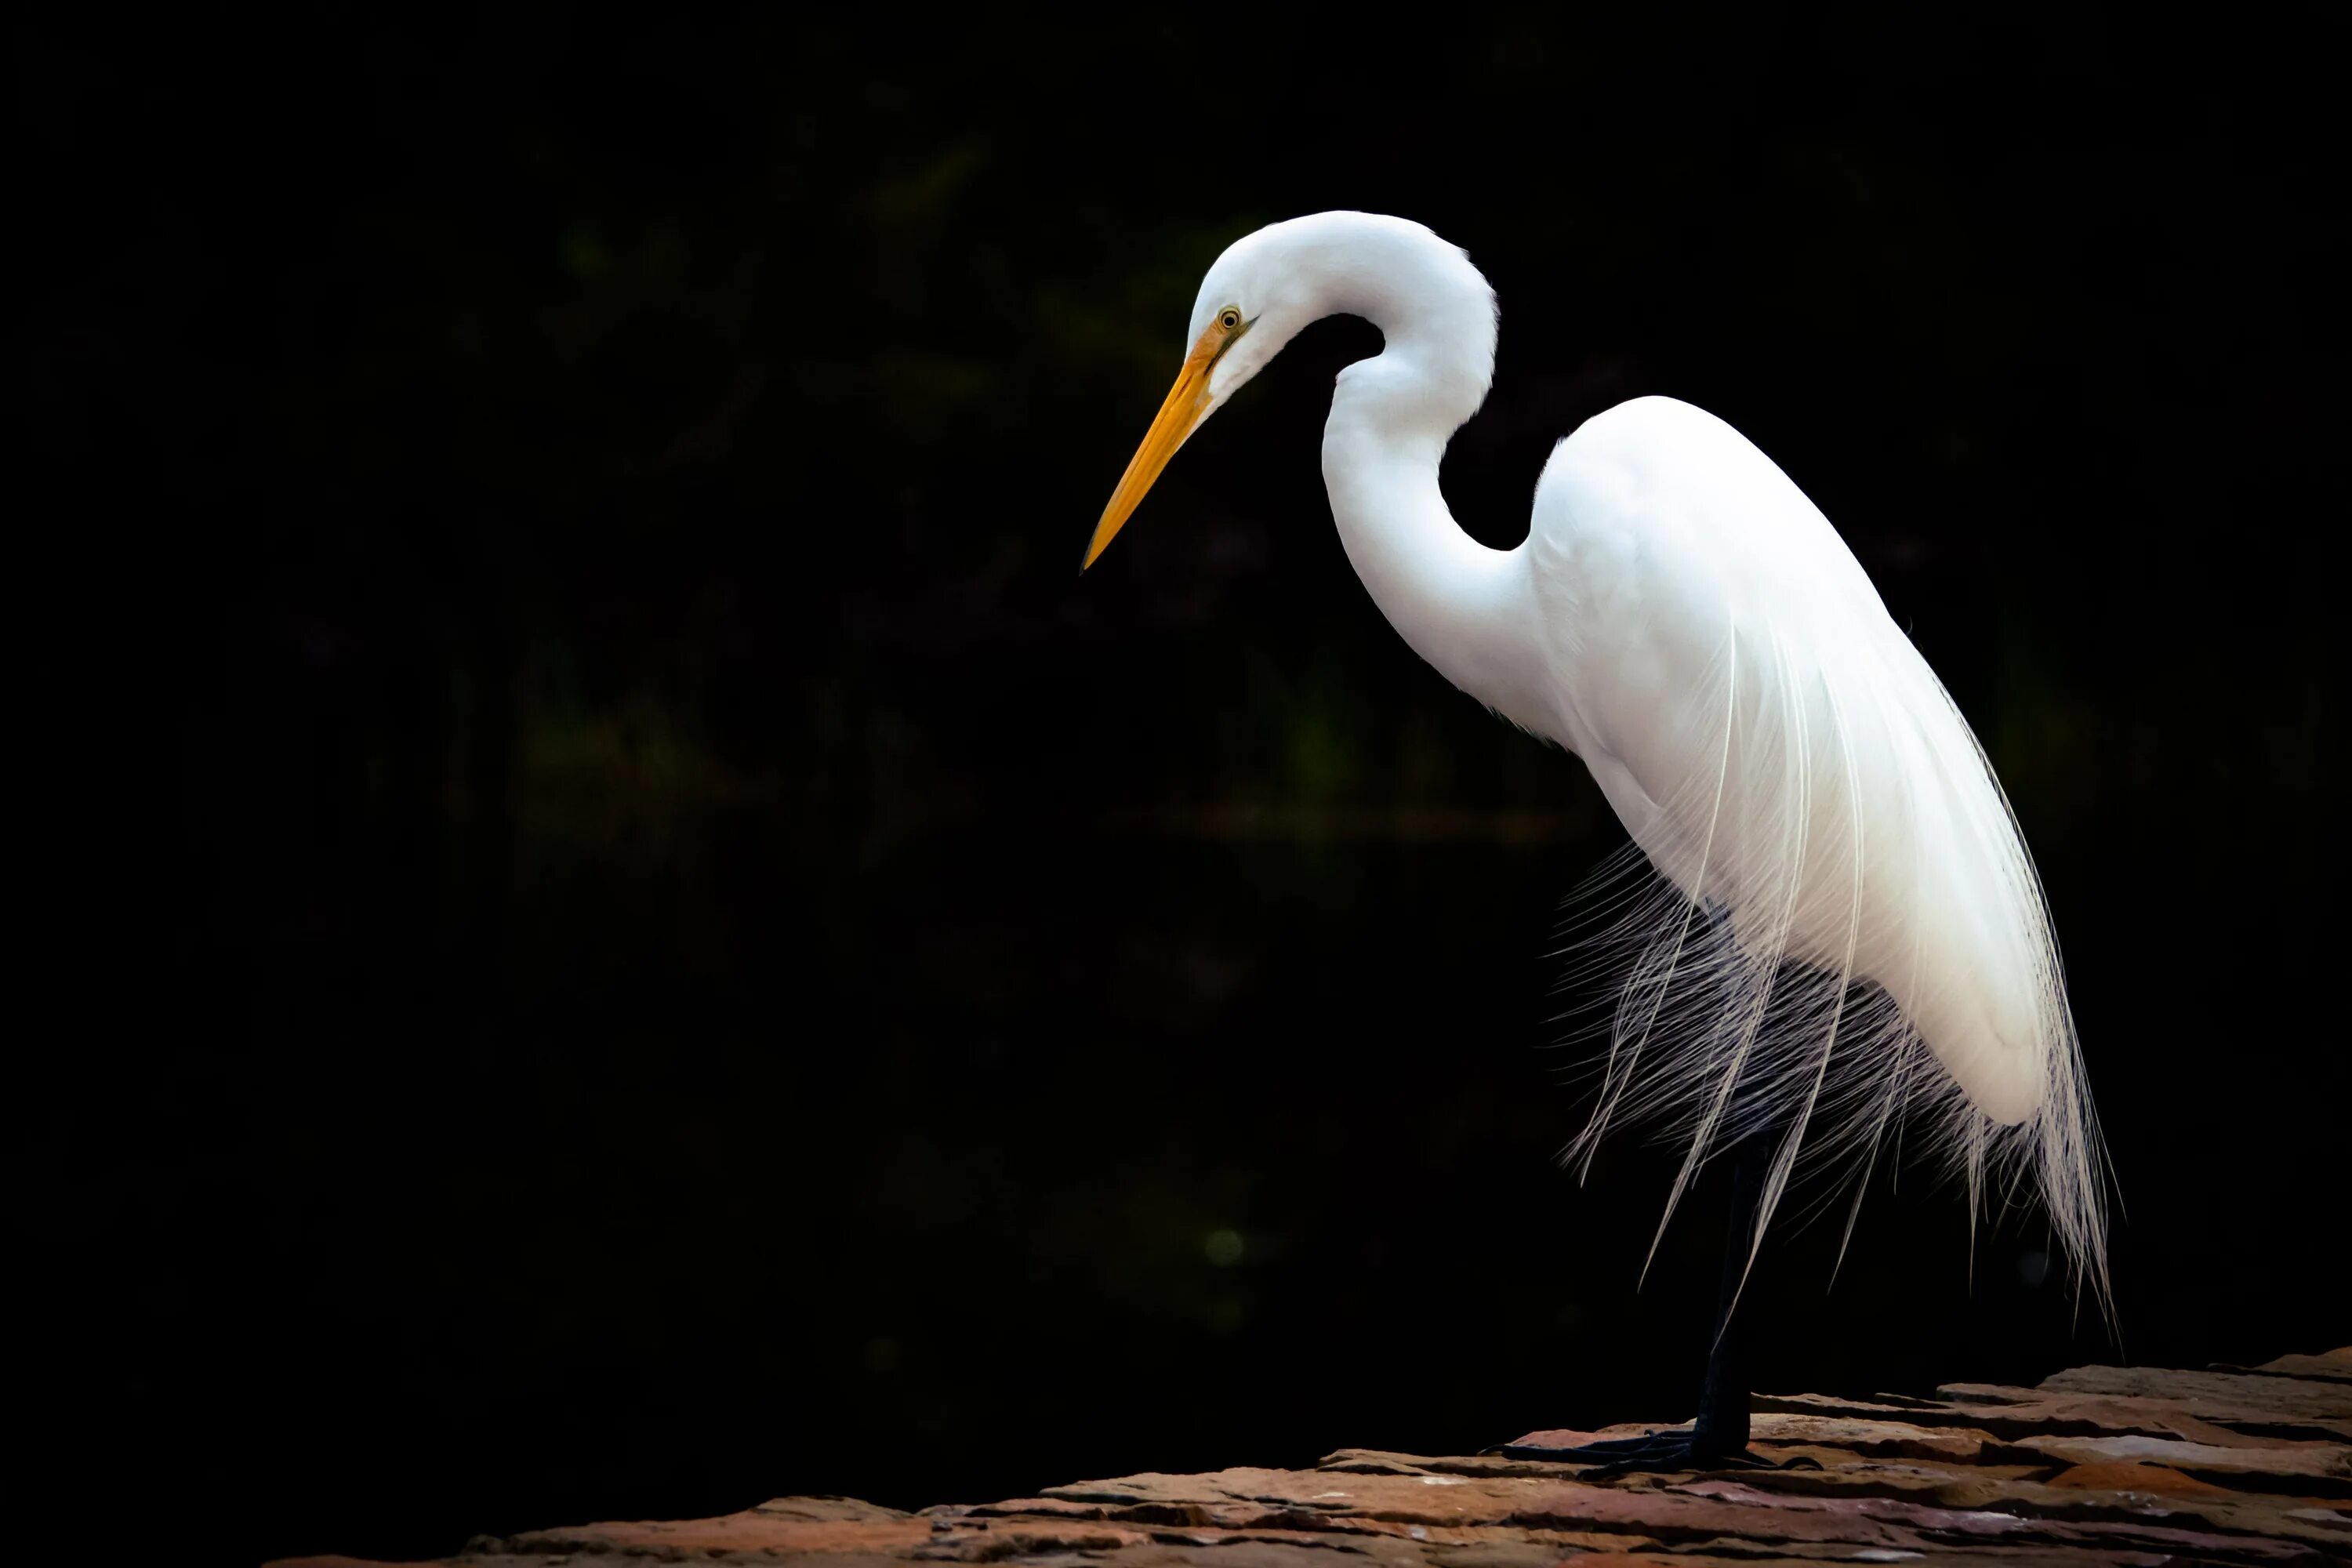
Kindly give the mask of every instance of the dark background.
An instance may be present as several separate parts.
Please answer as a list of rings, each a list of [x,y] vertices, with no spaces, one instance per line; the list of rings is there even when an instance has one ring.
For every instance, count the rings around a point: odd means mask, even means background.
[[[2044,868],[2127,1215],[2114,1231],[2121,1348],[2036,1264],[2047,1233],[2012,1215],[1972,1242],[1958,1193],[1883,1174],[1832,1290],[1833,1224],[1789,1237],[1751,1303],[1765,1387],[1907,1391],[2117,1357],[2194,1366],[2338,1343],[2344,1048],[2330,1013],[2343,887],[2330,756],[2344,681],[2329,552],[2344,532],[2338,29],[2316,6],[2168,33],[2136,16],[1623,22],[1569,9],[1501,25],[1184,15],[1079,31],[1034,19],[691,20],[676,14],[16,25],[20,432],[34,458],[16,520],[25,773],[57,796],[19,823],[42,892],[25,953],[68,1001],[18,1041],[31,1376],[60,1398],[45,1440],[116,1520],[164,1506],[222,1554],[446,1552],[473,1533],[838,1490],[908,1507],[1136,1469],[1301,1463],[1341,1444],[1452,1452],[1538,1427],[1687,1414],[1717,1239],[1705,1192],[1635,1289],[1671,1164],[1622,1142],[1581,1190],[1549,1162],[1581,1119],[1542,958],[1559,900],[1620,836],[1580,766],[1494,721],[1415,661],[1354,582],[1327,517],[1316,456],[1329,376],[1378,344],[1360,322],[1318,326],[1191,446],[1096,573],[1073,573],[1093,520],[1174,371],[1197,277],[1223,244],[1266,220],[1339,205],[1412,215],[1472,251],[1504,302],[1498,384],[1445,472],[1466,528],[1509,543],[1553,440],[1620,398],[1669,392],[1728,416],[1825,507],[1982,733]]]

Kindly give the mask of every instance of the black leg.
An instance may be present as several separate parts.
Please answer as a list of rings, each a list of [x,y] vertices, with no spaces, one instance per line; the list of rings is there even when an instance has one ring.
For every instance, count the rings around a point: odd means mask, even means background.
[[[1740,1319],[1733,1310],[1747,1274],[1754,1227],[1769,1162],[1769,1139],[1753,1132],[1732,1150],[1731,1194],[1713,1340],[1694,1426],[1572,1447],[1508,1445],[1486,1451],[1502,1457],[1594,1464],[1601,1475],[1761,1465],[1747,1449],[1749,1432],[1749,1395]]]
[[[1693,1457],[1712,1458],[1732,1454],[1744,1455],[1749,1436],[1749,1386],[1745,1353],[1745,1333],[1734,1309],[1748,1274],[1769,1158],[1767,1137],[1752,1132],[1733,1152],[1729,1215],[1719,1283],[1716,1331],[1691,1436]]]

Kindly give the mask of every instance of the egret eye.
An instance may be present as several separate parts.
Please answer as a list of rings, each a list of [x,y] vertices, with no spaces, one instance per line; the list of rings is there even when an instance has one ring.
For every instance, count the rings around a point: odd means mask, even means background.
[[[1227,331],[1233,331],[1240,327],[1242,320],[1241,314],[1237,308],[1229,306],[1219,312],[1218,321],[1221,327]]]

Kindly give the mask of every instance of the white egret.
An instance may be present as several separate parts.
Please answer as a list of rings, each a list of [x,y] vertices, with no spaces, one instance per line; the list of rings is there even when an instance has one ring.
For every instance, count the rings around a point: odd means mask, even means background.
[[[1439,486],[1442,452],[1489,391],[1498,326],[1493,290],[1464,252],[1415,222],[1337,211],[1276,224],[1235,242],[1209,269],[1192,311],[1182,370],[1100,519],[1084,558],[1093,564],[1184,440],[1307,323],[1332,313],[1366,317],[1384,334],[1384,350],[1339,374],[1321,452],[1330,506],[1348,555],[1380,609],[1422,658],[1478,702],[1581,757],[1633,840],[1580,952],[1616,974],[1596,1110],[1568,1152],[1581,1171],[1604,1130],[1627,1116],[1658,1117],[1686,1146],[1665,1216],[1709,1154],[1735,1150],[1734,1218],[1706,1386],[1692,1429],[1560,1453],[1623,1468],[1737,1462],[1746,1458],[1748,1391],[1731,1352],[1730,1313],[1772,1213],[1800,1169],[1852,1182],[1856,1205],[1880,1144],[1898,1121],[1925,1122],[1927,1144],[1964,1175],[1973,1213],[1990,1182],[2033,1182],[2076,1279],[2106,1303],[2101,1151],[2042,888],[2005,797],[1969,726],[1826,518],[1760,450],[1716,416],[1668,397],[1640,397],[1594,416],[1558,445],[1536,488],[1528,538],[1508,551],[1482,546],[1455,524]]]

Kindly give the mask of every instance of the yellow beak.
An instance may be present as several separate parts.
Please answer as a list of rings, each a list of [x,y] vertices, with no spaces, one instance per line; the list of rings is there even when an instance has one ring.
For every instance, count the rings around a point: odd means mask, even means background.
[[[1082,573],[1095,563],[1126,522],[1165,467],[1209,411],[1209,369],[1243,328],[1229,329],[1214,319],[1189,353],[1180,375],[1124,473],[1095,530],[1082,563]]]

